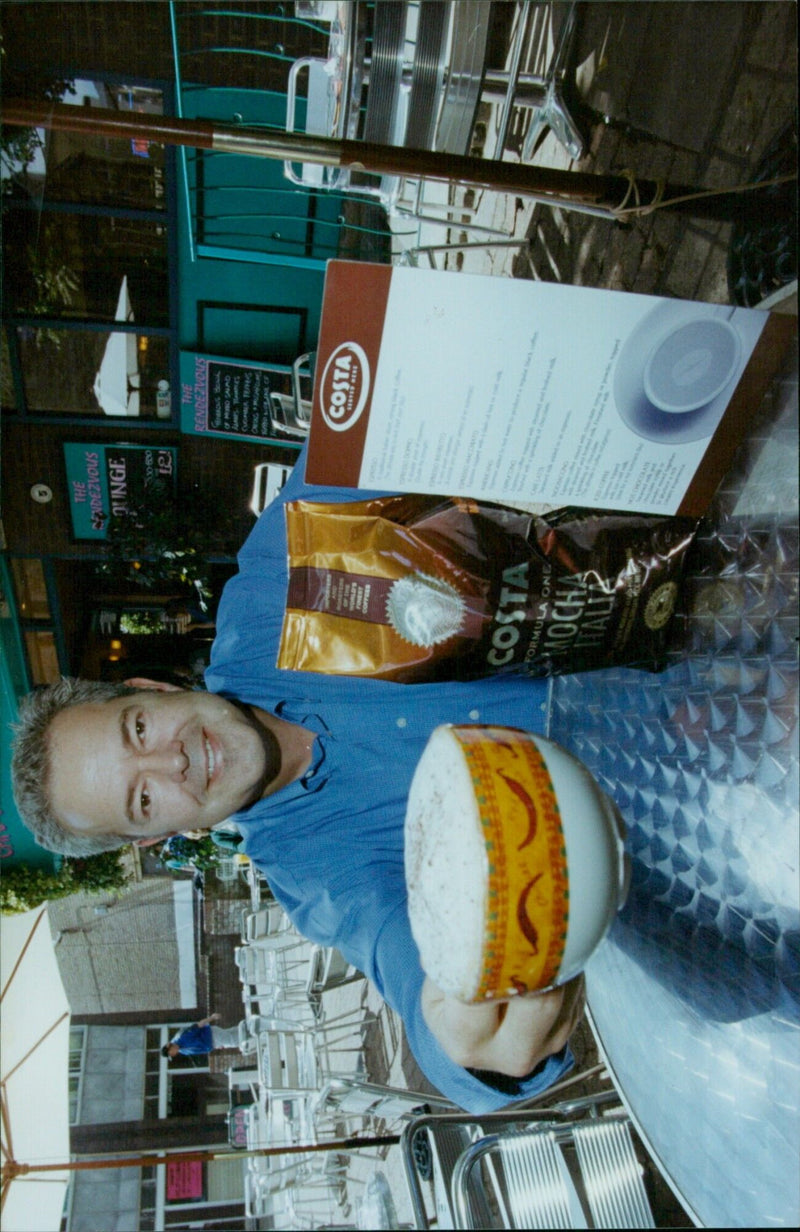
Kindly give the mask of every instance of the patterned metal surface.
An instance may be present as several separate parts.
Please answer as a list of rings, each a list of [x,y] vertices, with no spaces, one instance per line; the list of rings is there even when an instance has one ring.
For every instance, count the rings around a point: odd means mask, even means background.
[[[798,887],[798,481],[797,362],[775,382],[693,546],[686,589],[667,670],[657,675],[617,668],[552,681],[550,734],[582,758],[623,811],[634,872],[628,902],[587,971],[590,1012],[602,1048],[640,1130],[689,1213],[708,1226],[777,1226],[798,1224],[800,1111],[800,905]]]

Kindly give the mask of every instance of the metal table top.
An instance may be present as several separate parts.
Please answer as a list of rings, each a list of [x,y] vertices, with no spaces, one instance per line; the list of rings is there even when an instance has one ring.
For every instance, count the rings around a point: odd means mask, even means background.
[[[798,395],[796,361],[772,384],[735,466],[720,488],[692,549],[686,591],[668,667],[659,675],[619,668],[552,680],[550,734],[582,759],[617,802],[626,821],[633,874],[628,902],[587,970],[588,1001],[598,1040],[633,1118],[670,1184],[696,1222],[711,1226],[797,1225],[800,1187],[800,904],[798,892]]]

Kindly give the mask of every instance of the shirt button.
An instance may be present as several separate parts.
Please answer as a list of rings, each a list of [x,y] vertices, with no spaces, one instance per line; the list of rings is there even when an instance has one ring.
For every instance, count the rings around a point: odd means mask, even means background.
[[[407,726],[407,719],[401,716],[396,719],[396,724],[399,728],[403,728]]]
[[[469,713],[468,717],[472,720],[476,720],[480,717],[480,713],[478,709],[472,709]]]

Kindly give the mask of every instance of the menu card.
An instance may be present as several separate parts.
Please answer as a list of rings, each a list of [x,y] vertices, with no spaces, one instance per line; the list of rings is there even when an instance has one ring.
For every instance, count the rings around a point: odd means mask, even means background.
[[[469,497],[509,504],[573,505],[650,513],[699,515],[706,508],[795,330],[791,320],[750,309],[546,283],[332,260],[327,268],[306,476],[307,482]]]

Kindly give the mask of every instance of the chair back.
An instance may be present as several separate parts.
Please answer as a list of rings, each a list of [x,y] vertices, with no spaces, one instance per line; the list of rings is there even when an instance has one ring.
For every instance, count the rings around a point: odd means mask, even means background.
[[[635,1153],[628,1122],[621,1120],[598,1120],[586,1122],[575,1127],[573,1136],[589,1204],[597,1227],[612,1228],[642,1228],[655,1226],[643,1182],[641,1170]]]
[[[332,97],[330,78],[326,72],[326,61],[321,58],[308,56],[297,59],[290,67],[287,88],[286,113],[286,132],[296,132],[297,88],[300,74],[308,74],[306,105],[305,133],[315,136],[329,136],[331,129],[329,114]],[[284,173],[287,179],[301,187],[336,190],[347,186],[349,175],[348,170],[311,163],[296,163],[286,159],[284,163]]]
[[[459,1157],[452,1174],[451,1189],[457,1227],[487,1227],[484,1186],[489,1176],[504,1226],[516,1228],[645,1228],[655,1226],[626,1117],[589,1119],[572,1124],[547,1123],[525,1129],[510,1129],[476,1139]]]
[[[318,1091],[318,1074],[313,1037],[307,1032],[271,1025],[258,1035],[259,1070],[262,1082],[271,1094],[301,1094]]]
[[[256,910],[248,909],[242,912],[241,921],[241,935],[243,943],[250,943],[254,941],[288,931],[292,927],[289,918],[278,902],[261,904]]]

